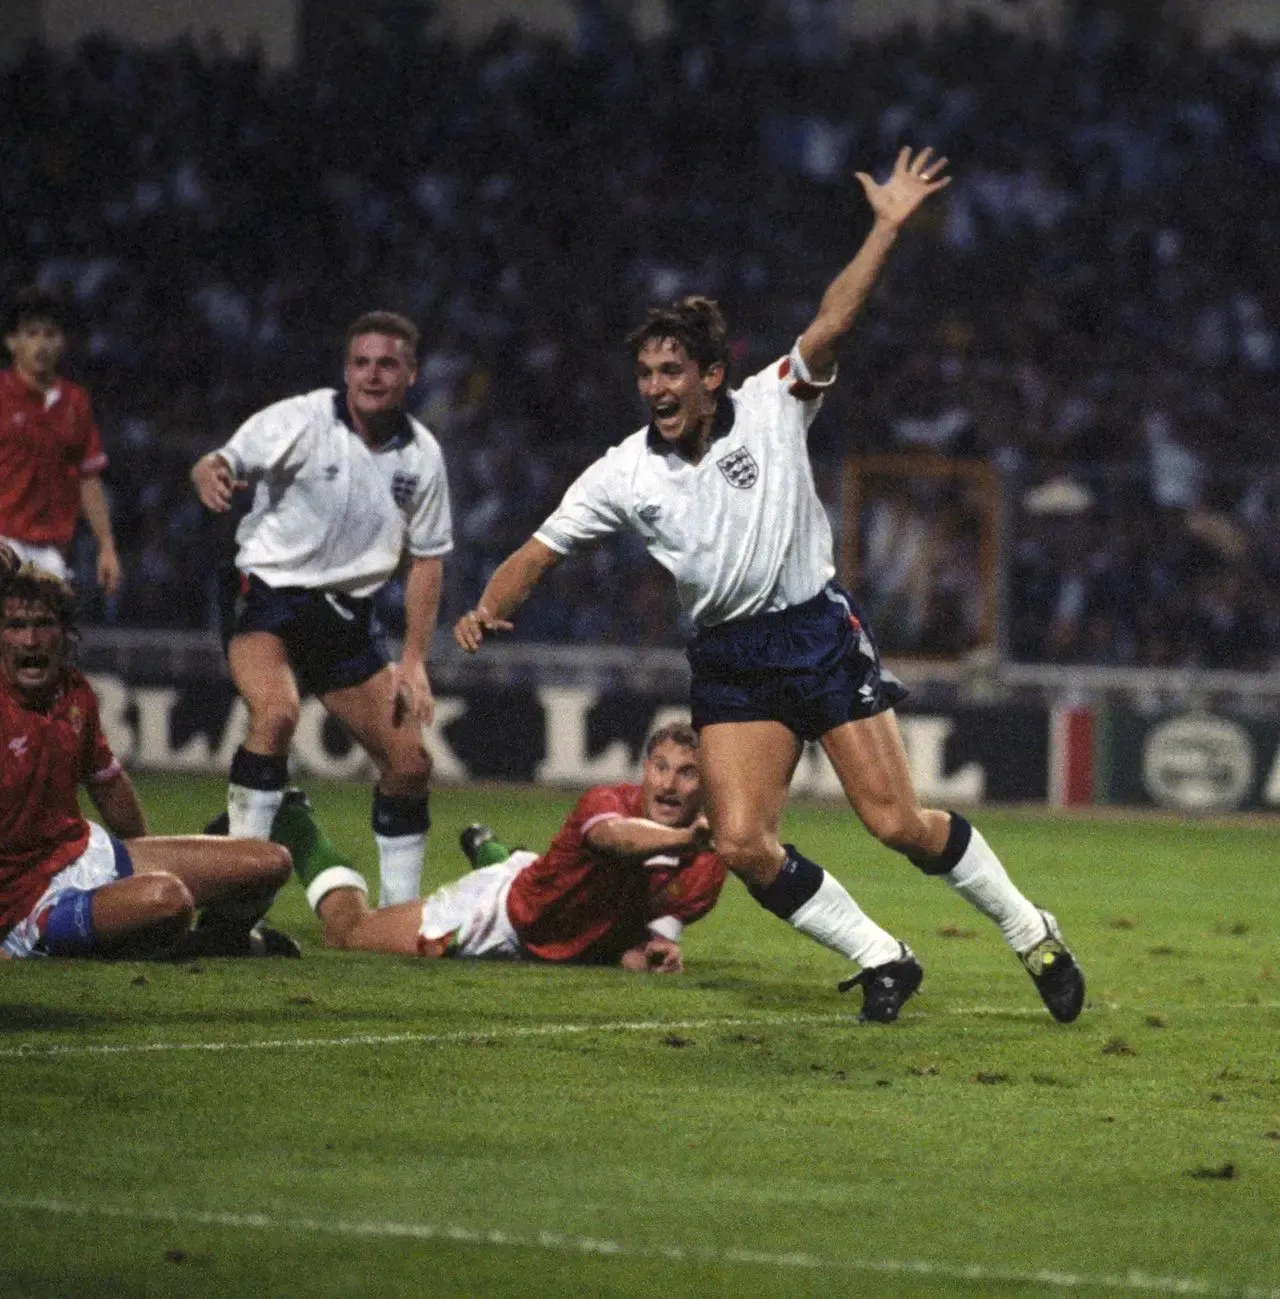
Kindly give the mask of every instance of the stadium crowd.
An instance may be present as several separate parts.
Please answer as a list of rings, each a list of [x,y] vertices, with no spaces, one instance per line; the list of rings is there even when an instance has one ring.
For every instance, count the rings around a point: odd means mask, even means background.
[[[189,465],[263,404],[333,382],[344,324],[371,305],[404,311],[425,337],[413,406],[442,442],[453,494],[457,550],[446,565],[445,619],[542,520],[577,472],[641,415],[622,337],[650,303],[695,290],[721,299],[734,322],[738,377],[782,355],[864,233],[869,214],[853,170],[886,167],[902,143],[930,144],[951,159],[955,181],[899,249],[875,303],[842,355],[844,371],[812,433],[815,463],[834,512],[845,454],[896,451],[987,459],[1005,474],[1009,523],[1008,646],[1019,660],[1264,669],[1280,661],[1280,479],[1269,444],[1280,410],[1280,293],[1272,251],[1280,221],[1280,51],[1241,41],[1211,51],[1173,33],[1138,40],[1087,10],[1052,42],[970,18],[927,34],[909,27],[873,43],[841,36],[825,7],[670,3],[671,31],[644,42],[604,4],[587,6],[576,44],[505,26],[474,47],[416,31],[282,71],[203,42],[146,51],[95,38],[68,56],[33,47],[0,81],[7,148],[0,208],[0,290],[34,282],[65,295],[73,310],[67,371],[90,388],[111,465],[106,475],[125,581],[109,599],[95,588],[91,541],[76,553],[86,623],[199,628],[214,625],[213,528],[187,483]],[[963,649],[977,599],[971,539],[919,480],[867,511],[867,599],[901,649]],[[669,582],[632,543],[620,542],[560,568],[521,613],[521,639],[679,645],[685,636]],[[939,578],[913,602],[905,554],[917,555]]]

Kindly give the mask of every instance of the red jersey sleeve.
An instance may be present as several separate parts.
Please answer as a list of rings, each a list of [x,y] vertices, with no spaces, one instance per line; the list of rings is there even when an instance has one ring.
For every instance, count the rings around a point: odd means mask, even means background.
[[[108,465],[108,460],[92,410],[92,401],[86,389],[77,386],[72,393],[76,417],[76,427],[80,442],[80,457],[77,467],[77,473],[81,478],[102,473]]]
[[[103,731],[97,698],[86,679],[78,676],[72,688],[73,700],[72,706],[73,716],[77,715],[82,728],[78,777],[80,783],[88,785],[102,784],[114,778],[122,769]]]
[[[673,868],[650,869],[648,880],[649,920],[670,914],[687,925],[701,918],[716,904],[726,878],[726,867],[715,852],[703,851]]]

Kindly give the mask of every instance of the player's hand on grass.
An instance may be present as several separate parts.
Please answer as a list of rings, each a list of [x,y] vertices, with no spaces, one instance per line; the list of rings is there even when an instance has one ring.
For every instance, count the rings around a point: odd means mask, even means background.
[[[948,160],[944,157],[936,157],[930,147],[913,154],[911,148],[905,147],[899,153],[892,172],[886,182],[880,183],[867,173],[859,172],[855,175],[861,183],[877,220],[896,227],[907,220],[927,197],[950,183],[950,177],[942,175]]]
[[[219,453],[209,453],[196,462],[191,471],[191,479],[201,503],[213,512],[224,513],[230,509],[234,491],[246,488],[248,484],[246,480],[236,479],[228,462]]]
[[[487,634],[497,631],[511,631],[514,625],[507,620],[496,618],[480,604],[460,617],[454,625],[454,639],[463,650],[473,653],[479,649]]]
[[[640,944],[624,953],[621,959],[621,966],[630,972],[663,974],[683,972],[682,952],[677,942],[653,934],[644,944]]]

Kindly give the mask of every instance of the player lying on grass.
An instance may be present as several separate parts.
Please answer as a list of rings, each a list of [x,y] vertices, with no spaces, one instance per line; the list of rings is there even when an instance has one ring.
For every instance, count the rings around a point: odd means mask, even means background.
[[[289,846],[309,902],[323,923],[325,946],[389,953],[621,965],[633,971],[678,972],[683,968],[679,940],[684,926],[706,914],[716,902],[725,879],[725,866],[710,848],[707,824],[702,815],[697,736],[687,724],[675,724],[658,729],[648,740],[639,784],[602,785],[585,792],[544,855],[507,849],[483,826],[468,827],[461,845],[477,869],[417,902],[369,909],[366,882],[326,838],[303,799],[288,799],[273,824],[273,837]]]
[[[289,874],[291,859],[285,847],[264,841],[216,839],[202,836],[151,837],[134,788],[102,733],[97,700],[87,679],[69,663],[75,637],[72,592],[64,580],[29,565],[18,567],[12,550],[0,547],[0,741],[5,755],[0,788],[0,958],[33,956],[298,955],[298,948],[284,935],[256,926]],[[84,784],[106,827],[85,820],[77,800],[77,785]]]

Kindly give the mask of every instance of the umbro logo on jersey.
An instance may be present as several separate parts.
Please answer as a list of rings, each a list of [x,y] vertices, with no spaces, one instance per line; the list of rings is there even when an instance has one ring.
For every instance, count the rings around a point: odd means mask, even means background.
[[[24,756],[27,749],[28,737],[24,735],[11,739],[8,744],[8,748],[15,758],[20,758]]]
[[[391,482],[391,491],[396,504],[402,508],[410,503],[419,485],[419,476],[399,469],[393,474]]]
[[[759,473],[758,465],[748,450],[743,446],[730,452],[716,463],[718,467],[728,482],[736,488],[748,489],[754,485],[758,479]]]
[[[337,464],[332,464],[324,467],[323,472],[324,480],[332,482],[337,478],[340,472],[340,466]]]
[[[638,517],[640,521],[646,524],[653,524],[658,520],[662,512],[661,506],[656,504],[652,504],[642,507],[638,512]]]

